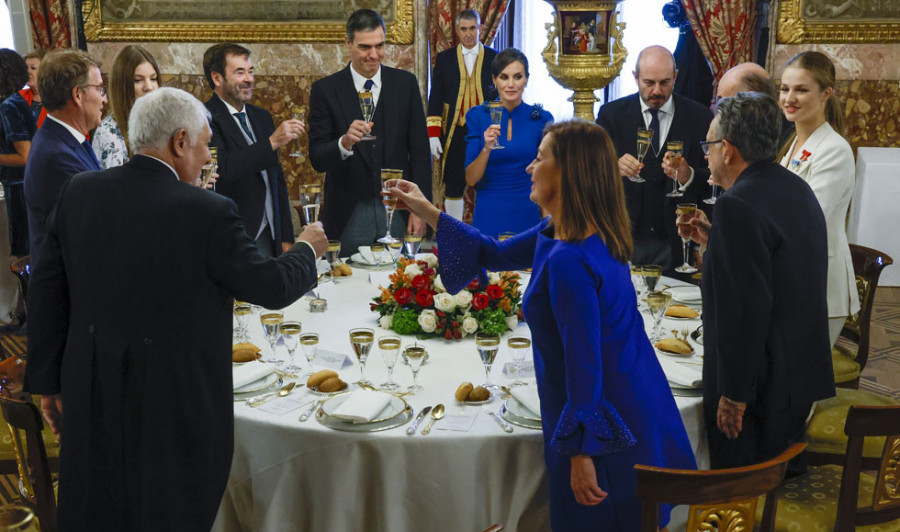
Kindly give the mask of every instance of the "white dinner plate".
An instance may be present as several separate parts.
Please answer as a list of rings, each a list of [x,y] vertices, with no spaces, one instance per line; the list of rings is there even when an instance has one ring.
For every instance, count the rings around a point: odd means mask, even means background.
[[[388,404],[370,422],[358,423],[354,423],[338,418],[333,418],[334,411],[349,398],[350,393],[345,393],[333,397],[325,401],[320,408],[323,416],[331,418],[331,422],[355,425],[375,424],[389,421],[402,414],[407,409],[407,404],[405,400],[399,397],[391,396]]]
[[[283,379],[274,374],[275,380],[265,387],[257,390],[246,392],[239,392],[235,391],[233,394],[234,401],[238,402],[247,400],[263,394],[277,391],[283,384]]]
[[[489,396],[489,398],[481,401],[456,401],[458,405],[467,406],[475,406],[488,404],[492,402],[494,398],[493,396]]]
[[[278,375],[274,372],[262,378],[247,384],[241,387],[234,389],[234,393],[253,393],[267,388],[278,379]]]
[[[515,415],[521,418],[539,423],[541,422],[541,418],[540,413],[535,413],[520,402],[514,397],[510,397],[505,403],[506,408]]]
[[[499,415],[505,420],[515,425],[525,428],[536,430],[542,430],[542,425],[540,421],[536,421],[516,415],[509,410],[505,404],[500,408]]]
[[[671,293],[673,301],[690,304],[698,304],[702,303],[701,291],[699,287],[693,286],[677,286],[666,289],[666,292]]]

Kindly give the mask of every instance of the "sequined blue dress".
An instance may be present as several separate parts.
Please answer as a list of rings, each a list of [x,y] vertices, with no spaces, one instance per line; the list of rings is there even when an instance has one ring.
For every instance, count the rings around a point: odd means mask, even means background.
[[[521,232],[533,226],[541,220],[540,209],[530,199],[531,181],[526,169],[535,157],[542,138],[542,133],[546,124],[553,121],[552,115],[538,107],[523,103],[509,112],[504,107],[501,122],[500,144],[505,148],[491,151],[483,177],[475,186],[476,194],[472,225],[488,236],[496,237],[503,232]],[[466,115],[467,130],[466,143],[466,167],[474,160],[484,148],[484,132],[491,124],[490,111],[482,105],[471,108]],[[507,136],[510,118],[512,122],[512,139],[507,141]]]
[[[641,506],[635,494],[635,464],[688,469],[696,468],[694,456],[677,407],[653,349],[645,333],[628,267],[612,258],[604,242],[596,235],[577,243],[555,240],[548,220],[502,243],[488,237],[442,213],[437,230],[441,278],[451,294],[467,285],[473,277],[483,276],[482,266],[496,271],[532,266],[532,277],[524,295],[524,316],[532,332],[534,358],[543,424],[545,462],[548,470],[551,526],[554,531],[639,531]],[[597,506],[582,506],[575,501],[570,485],[571,474],[570,457],[576,454],[592,455],[600,487],[610,495]],[[669,522],[669,507],[660,507],[660,528]]]

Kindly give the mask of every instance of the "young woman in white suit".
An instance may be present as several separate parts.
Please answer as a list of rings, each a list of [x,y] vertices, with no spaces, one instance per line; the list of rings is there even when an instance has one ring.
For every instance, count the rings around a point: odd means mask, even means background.
[[[793,57],[788,63],[782,75],[779,101],[786,118],[796,125],[796,134],[788,143],[788,147],[780,163],[801,177],[810,185],[822,208],[826,219],[828,250],[827,296],[830,338],[833,346],[846,319],[860,308],[845,223],[850,201],[855,187],[855,164],[852,149],[843,136],[843,116],[840,103],[834,94],[835,68],[828,56],[818,52],[803,52]]]

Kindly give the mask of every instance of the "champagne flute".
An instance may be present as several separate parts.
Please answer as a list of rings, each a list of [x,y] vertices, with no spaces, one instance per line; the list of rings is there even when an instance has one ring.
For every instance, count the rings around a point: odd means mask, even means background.
[[[645,265],[642,269],[642,276],[646,290],[646,294],[655,290],[657,283],[661,276],[662,267],[658,265]]]
[[[675,173],[675,177],[673,180],[673,190],[665,196],[669,197],[680,197],[684,194],[678,190],[677,168],[680,163],[683,156],[683,145],[682,141],[670,141],[666,143],[666,150],[672,153],[669,163],[676,167]]]
[[[699,270],[688,263],[689,258],[690,238],[681,237],[683,245],[683,264],[675,268],[675,271],[681,273],[693,273]],[[693,203],[679,203],[676,207],[676,216],[680,216],[684,215],[691,216],[695,214],[697,209],[697,205]]]
[[[292,118],[301,122],[306,123],[306,117],[307,111],[305,106],[300,106],[295,108],[294,112],[292,114]],[[301,140],[299,136],[296,140],[296,149],[289,154],[290,157],[298,158],[302,158],[301,161],[306,159],[302,151]]]
[[[395,335],[382,336],[378,340],[378,347],[383,361],[388,370],[388,381],[379,385],[379,388],[386,390],[396,390],[399,386],[393,379],[392,374],[401,345],[401,340],[399,336]]]
[[[299,372],[302,368],[294,364],[294,353],[298,345],[300,335],[302,328],[300,321],[286,321],[281,324],[280,332],[289,356],[289,364],[285,369],[290,372]]]
[[[486,388],[490,388],[495,386],[490,379],[490,374],[493,362],[499,349],[500,339],[500,335],[483,332],[478,332],[476,335],[476,346],[484,366],[486,375],[486,381],[482,386]]]
[[[275,349],[275,345],[280,336],[280,332],[281,326],[284,320],[283,312],[276,310],[263,310],[260,315],[260,320],[266,337],[272,350],[272,358],[265,361],[271,363],[279,363]]]
[[[318,333],[314,333],[304,333],[300,335],[299,342],[306,358],[308,362],[307,374],[304,376],[308,378],[312,373],[312,364],[316,357],[319,341],[319,337]]]
[[[492,125],[501,126],[503,106],[501,102],[497,101],[493,101],[489,103],[489,107]],[[505,149],[505,147],[500,144],[500,138],[498,135],[497,142],[492,146],[491,150],[500,149]]]
[[[236,338],[240,342],[245,342],[249,341],[248,329],[249,325],[249,321],[252,311],[252,306],[248,303],[236,300],[234,300],[233,311],[238,323]]]
[[[403,242],[398,240],[397,242],[387,243],[388,252],[395,266],[403,251]]]
[[[385,252],[385,248],[384,244],[373,244],[369,247],[375,260],[375,265],[376,269],[380,269],[383,263]]]
[[[202,188],[206,188],[212,176],[217,171],[217,147],[213,146],[209,146],[208,149],[210,153],[210,163],[202,166],[201,180],[200,187]]]
[[[719,191],[719,185],[712,185],[711,196],[703,200],[705,204],[716,204],[717,198]]]
[[[654,321],[654,331],[652,341],[656,343],[659,339],[659,328],[662,318],[671,302],[671,294],[660,291],[650,291],[647,296],[647,301],[651,316]]]
[[[333,283],[338,284],[334,274],[335,266],[339,259],[339,255],[341,248],[341,242],[338,240],[328,240],[328,245],[326,249],[325,257],[331,268],[331,277]]]
[[[393,197],[387,184],[391,180],[400,180],[403,176],[402,170],[394,169],[382,169],[381,173],[382,189],[381,193],[383,203],[385,207],[387,224],[386,233],[384,237],[378,239],[377,241],[383,243],[390,243],[398,241],[390,235],[390,233],[394,211],[397,202],[397,198]]]
[[[373,93],[369,91],[361,91],[359,94],[359,102],[363,118],[363,119],[367,124],[371,123],[374,115],[374,107],[375,109]],[[360,138],[361,141],[368,141],[375,140],[376,137],[371,132]]]
[[[521,370],[521,366],[525,358],[531,347],[531,339],[523,336],[513,336],[508,339],[507,344],[514,363],[516,380],[512,384],[512,386],[518,386],[527,385],[527,382],[523,381],[520,376]]]
[[[350,340],[352,348],[358,359],[360,366],[360,377],[359,384],[372,385],[369,381],[364,378],[364,373],[368,355],[374,341],[374,330],[369,328],[354,328],[349,331]]]
[[[408,256],[414,260],[416,255],[419,251],[421,245],[422,237],[411,233],[409,233],[404,237],[404,242]]]
[[[645,157],[650,147],[652,138],[654,133],[652,129],[639,128],[637,131],[637,148],[636,153],[638,162],[643,163]],[[642,183],[646,181],[646,180],[640,176],[639,172],[636,176],[626,176],[631,182]]]
[[[320,208],[322,192],[322,186],[319,184],[304,184],[299,187],[299,191],[300,205],[295,207],[299,215],[303,225],[308,225],[318,221],[318,217]]]
[[[404,356],[413,375],[413,385],[408,388],[409,393],[414,393],[423,390],[423,387],[417,383],[417,375],[422,365],[427,353],[424,347],[416,345],[412,346],[408,346],[404,351]]]

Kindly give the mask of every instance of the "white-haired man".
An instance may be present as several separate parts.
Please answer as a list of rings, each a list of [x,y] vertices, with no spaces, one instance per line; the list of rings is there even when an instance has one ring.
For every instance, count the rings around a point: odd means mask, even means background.
[[[202,103],[184,91],[165,87],[137,100],[129,120],[129,136],[135,157],[120,168],[77,174],[63,187],[55,213],[50,217],[44,252],[32,278],[29,297],[29,359],[25,389],[43,396],[42,409],[55,433],[65,437],[65,450],[61,455],[58,513],[60,530],[124,531],[209,530],[213,523],[230,469],[233,441],[231,342],[233,296],[271,308],[284,308],[316,284],[315,260],[328,245],[320,224],[309,225],[292,248],[274,260],[262,255],[246,231],[233,201],[197,187],[202,166],[210,161],[208,114]]]

